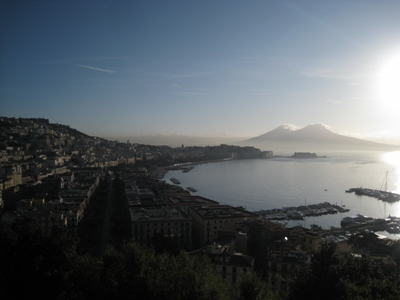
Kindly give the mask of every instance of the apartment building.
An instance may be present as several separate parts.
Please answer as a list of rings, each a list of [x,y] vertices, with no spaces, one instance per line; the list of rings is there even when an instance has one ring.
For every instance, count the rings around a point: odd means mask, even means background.
[[[235,239],[225,239],[218,242],[214,242],[206,247],[206,253],[210,259],[211,263],[214,267],[216,274],[219,278],[223,279],[233,284],[239,282],[241,277],[247,273],[253,271],[254,265],[254,258],[250,256],[236,251],[236,243]]]
[[[211,243],[218,238],[218,233],[224,226],[230,222],[239,222],[247,220],[258,219],[261,217],[254,213],[245,210],[241,208],[238,208],[227,205],[211,205],[209,206],[196,206],[190,207],[188,211],[189,215],[193,220],[193,242],[195,246],[200,246]]]
[[[157,235],[165,238],[169,238],[174,240],[179,248],[183,248],[190,247],[192,242],[192,220],[188,215],[178,208],[160,207],[159,206],[153,207],[137,207],[129,207],[130,212],[132,229],[132,237],[134,241],[136,241],[147,244],[151,244],[153,237]]]
[[[196,196],[189,195],[185,195],[183,196],[173,196],[167,197],[167,198],[165,202],[169,205],[175,206],[180,208],[187,212],[190,207],[199,206],[219,205],[219,202],[203,197],[195,195]]]

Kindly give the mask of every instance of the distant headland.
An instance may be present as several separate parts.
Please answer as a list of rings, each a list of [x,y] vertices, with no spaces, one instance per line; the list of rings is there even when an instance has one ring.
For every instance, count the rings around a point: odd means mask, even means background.
[[[318,157],[316,153],[304,152],[296,152],[290,157],[293,158],[302,158],[300,159],[307,158],[305,159],[314,158],[321,158],[319,155]],[[325,157],[327,156],[323,156],[321,157]]]

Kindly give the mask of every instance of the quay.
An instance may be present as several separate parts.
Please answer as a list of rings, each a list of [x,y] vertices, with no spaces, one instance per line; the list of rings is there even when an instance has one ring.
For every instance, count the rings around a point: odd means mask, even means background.
[[[323,203],[306,205],[295,207],[284,207],[280,209],[262,210],[254,212],[260,215],[265,219],[272,220],[277,220],[304,219],[304,217],[315,216],[319,216],[329,214],[334,214],[339,213],[351,211],[350,210],[338,205],[336,205],[326,202]]]

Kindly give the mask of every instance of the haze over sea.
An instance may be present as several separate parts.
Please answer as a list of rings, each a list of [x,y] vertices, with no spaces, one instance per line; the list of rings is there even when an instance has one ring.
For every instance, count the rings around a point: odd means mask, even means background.
[[[388,175],[387,190],[400,193],[400,151],[395,152],[344,152],[316,153],[323,158],[311,159],[295,159],[283,156],[267,159],[234,160],[202,164],[196,165],[194,169],[186,173],[179,171],[169,171],[164,177],[167,183],[171,183],[170,178],[176,178],[180,181],[183,188],[192,187],[197,190],[194,194],[234,206],[244,206],[247,210],[252,211],[326,202],[342,205],[351,210],[347,213],[307,218],[303,221],[290,221],[288,225],[291,226],[299,224],[308,227],[313,224],[317,224],[325,228],[332,226],[339,227],[341,219],[346,216],[361,214],[376,218],[386,218],[390,215],[400,217],[400,202],[392,203],[387,203],[377,199],[365,196],[358,196],[353,193],[346,193],[345,190],[354,187],[362,187],[374,189],[384,189],[386,172]]]

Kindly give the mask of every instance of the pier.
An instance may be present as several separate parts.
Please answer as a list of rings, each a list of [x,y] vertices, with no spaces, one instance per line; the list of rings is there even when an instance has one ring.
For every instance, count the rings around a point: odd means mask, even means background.
[[[396,202],[400,200],[400,194],[379,190],[374,189],[362,188],[351,188],[345,191],[348,193],[352,193],[353,192],[357,195],[363,196],[361,195],[363,195],[376,198],[383,201],[388,202]]]

